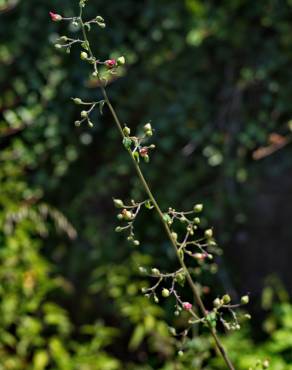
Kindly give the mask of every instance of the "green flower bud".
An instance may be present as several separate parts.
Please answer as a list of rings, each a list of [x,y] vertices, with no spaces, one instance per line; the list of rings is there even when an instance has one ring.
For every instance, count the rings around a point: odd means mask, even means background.
[[[79,98],[72,98],[73,102],[78,105],[82,104],[82,100]]]
[[[88,54],[87,53],[83,51],[82,53],[81,51],[80,58],[83,60],[87,60],[88,58]]]
[[[122,212],[121,212],[123,216],[124,220],[129,221],[133,219],[133,215],[132,212],[125,209],[124,208]]]
[[[221,300],[218,298],[216,298],[213,302],[214,307],[217,308],[221,306]]]
[[[88,126],[91,128],[95,127],[94,126],[93,122],[89,120],[88,121]]]
[[[231,299],[229,295],[227,294],[225,294],[222,298],[222,300],[225,305],[230,303],[231,301]]]
[[[96,18],[96,22],[102,22],[103,23],[104,22],[104,18],[101,16],[97,16]]]
[[[251,318],[251,315],[249,314],[244,314],[244,318],[248,320],[252,319]]]
[[[194,204],[193,210],[197,213],[198,213],[202,212],[203,208],[203,204],[196,204],[195,206]]]
[[[130,128],[126,126],[123,128],[123,133],[127,136],[129,136],[131,132]]]
[[[75,126],[78,127],[81,125],[81,122],[78,120],[74,122]]]
[[[160,273],[160,271],[156,268],[152,268],[151,271],[153,275],[159,275]]]
[[[121,232],[122,230],[122,228],[118,226],[118,227],[115,228],[115,232]]]
[[[152,131],[152,127],[150,123],[148,123],[144,125],[144,132],[148,131]]]
[[[80,112],[82,113],[80,114],[82,118],[84,118],[88,117],[88,112],[84,110]]]
[[[162,292],[162,296],[165,298],[169,297],[170,293],[170,291],[168,289],[164,288],[163,288]]]
[[[123,208],[124,206],[123,201],[119,199],[113,199],[114,205],[116,208]]]
[[[124,56],[122,56],[117,59],[117,64],[120,66],[125,64],[126,62],[126,61]]]
[[[159,303],[159,300],[157,296],[155,294],[154,299],[155,304],[156,303]]]
[[[178,356],[181,357],[185,354],[184,353],[181,349],[179,352],[178,350]]]
[[[139,246],[140,244],[139,240],[134,240],[133,243],[134,246]]]
[[[62,47],[62,45],[60,44],[55,44],[55,48],[57,49],[61,49]]]
[[[151,137],[153,134],[152,130],[147,130],[145,133],[145,134],[147,137]]]
[[[123,220],[124,217],[121,213],[117,215],[118,220],[121,220],[119,221]]]
[[[201,221],[199,217],[195,217],[193,221],[196,225],[199,225]]]
[[[241,304],[245,304],[244,305],[249,303],[249,296],[245,295],[246,296],[242,296],[241,299]]]
[[[176,241],[177,241],[178,235],[177,233],[173,232],[171,234],[173,239]]]
[[[60,40],[64,42],[68,41],[68,37],[66,36],[62,36],[61,35]]]
[[[213,236],[213,230],[211,229],[206,229],[204,235],[205,233],[205,237],[210,238],[214,237]]]

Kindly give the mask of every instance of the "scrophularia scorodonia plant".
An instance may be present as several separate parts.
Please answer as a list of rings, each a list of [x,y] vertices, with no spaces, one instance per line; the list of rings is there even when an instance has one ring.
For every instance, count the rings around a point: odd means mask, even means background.
[[[114,199],[114,204],[118,211],[117,217],[121,224],[115,228],[116,232],[126,232],[128,241],[137,246],[141,243],[136,237],[134,225],[139,213],[145,208],[155,211],[159,217],[166,236],[177,257],[178,267],[174,272],[162,272],[157,268],[147,269],[140,265],[140,273],[148,276],[155,281],[153,286],[143,288],[141,292],[158,303],[160,295],[164,298],[173,297],[175,301],[174,314],[179,316],[183,310],[189,316],[187,327],[182,334],[187,336],[194,325],[203,325],[209,329],[218,353],[222,356],[227,368],[231,370],[235,369],[230,358],[219,337],[217,328],[219,324],[227,330],[240,330],[239,318],[236,309],[241,306],[249,303],[249,296],[242,296],[240,303],[233,304],[228,294],[215,298],[212,307],[207,309],[202,299],[201,288],[194,270],[202,269],[207,270],[212,268],[214,256],[220,251],[214,237],[212,228],[204,230],[200,225],[201,221],[200,215],[203,211],[203,204],[199,203],[194,205],[190,211],[179,211],[170,207],[166,210],[161,209],[141,169],[141,161],[148,163],[152,152],[155,148],[154,144],[149,143],[154,132],[151,122],[144,124],[140,134],[133,134],[131,129],[122,123],[108,96],[106,89],[107,77],[117,73],[120,68],[124,68],[126,61],[124,56],[114,59],[101,60],[94,55],[88,39],[88,33],[94,25],[102,29],[106,26],[103,18],[99,16],[87,21],[83,15],[87,0],[79,0],[79,14],[74,17],[66,17],[50,11],[51,20],[55,22],[64,21],[70,22],[80,30],[80,38],[61,36],[55,45],[57,49],[65,49],[68,53],[73,45],[80,46],[80,59],[92,67],[92,77],[97,80],[102,97],[100,100],[87,102],[77,97],[72,98],[74,103],[81,106],[80,117],[75,123],[76,126],[86,125],[93,127],[91,115],[94,110],[99,108],[101,113],[106,106],[112,115],[115,124],[121,136],[121,141],[124,148],[128,153],[147,198],[142,201],[131,200],[128,204],[120,199]],[[188,284],[193,296],[193,303],[184,301],[180,294],[180,285]],[[184,226],[184,232],[179,235],[177,231],[179,222]],[[261,368],[266,368],[269,364],[265,361],[260,363]],[[172,328],[172,335],[177,335],[176,330]],[[178,354],[183,354],[182,347]],[[245,314],[245,318],[249,318],[249,315]]]

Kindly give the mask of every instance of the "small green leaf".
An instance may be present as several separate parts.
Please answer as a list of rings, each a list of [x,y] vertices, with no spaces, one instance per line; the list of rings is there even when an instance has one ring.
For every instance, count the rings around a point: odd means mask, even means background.
[[[132,141],[129,137],[124,137],[123,140],[123,144],[126,149],[129,149],[131,147]]]
[[[163,216],[164,221],[168,223],[172,221],[171,220],[170,216],[166,213],[164,213]]]
[[[151,201],[149,200],[148,199],[145,203],[145,207],[148,209],[153,209],[154,207]]]

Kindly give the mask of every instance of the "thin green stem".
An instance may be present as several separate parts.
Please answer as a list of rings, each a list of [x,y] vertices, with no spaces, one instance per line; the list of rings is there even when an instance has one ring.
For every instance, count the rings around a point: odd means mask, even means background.
[[[207,318],[208,313],[202,300],[197,285],[193,280],[189,271],[177,247],[176,241],[173,237],[169,226],[164,218],[163,213],[144,176],[138,163],[135,159],[130,149],[127,149],[137,174],[145,191],[155,208],[173,248],[180,264],[184,272],[189,285],[191,289],[196,303],[200,309],[204,317]],[[101,91],[105,101],[113,117],[115,123],[122,137],[125,138],[121,122],[109,98],[103,83],[98,75]],[[207,321],[210,332],[214,339],[216,346],[224,360],[229,370],[235,370],[233,365],[216,332],[216,329],[212,327],[208,320]],[[82,7],[80,7],[80,21],[83,37],[88,46],[88,51],[91,58],[95,61],[95,58],[88,41],[86,30],[82,18]],[[94,64],[95,71],[98,72],[96,68],[96,64]]]

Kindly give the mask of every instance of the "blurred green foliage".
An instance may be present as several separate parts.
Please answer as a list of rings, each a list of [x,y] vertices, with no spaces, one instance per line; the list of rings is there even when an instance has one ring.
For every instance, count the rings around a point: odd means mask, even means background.
[[[53,48],[55,39],[67,31],[64,25],[52,25],[48,16],[50,9],[71,17],[77,9],[73,1],[23,0],[0,0],[0,164],[0,369],[75,369],[86,370],[145,369],[172,369],[173,363],[180,369],[176,355],[178,343],[168,334],[168,323],[172,317],[172,305],[156,305],[140,295],[140,288],[146,284],[137,272],[138,265],[158,265],[162,268],[174,265],[175,259],[164,240],[159,224],[146,213],[138,226],[139,239],[143,241],[139,253],[114,233],[114,210],[111,203],[112,196],[140,199],[142,194],[131,167],[119,145],[118,137],[109,115],[95,116],[95,129],[73,128],[73,122],[79,116],[75,106],[69,102],[71,96],[80,96],[85,99],[97,93],[85,65],[81,64],[74,48],[70,55],[63,55]],[[163,207],[173,206],[184,209],[197,201],[204,201],[208,217],[215,224],[222,242],[227,243],[233,230],[246,221],[248,201],[260,176],[266,173],[279,173],[290,167],[289,155],[271,168],[272,159],[259,163],[251,160],[253,151],[266,144],[270,133],[288,134],[292,116],[291,93],[292,26],[290,20],[292,1],[247,1],[237,0],[217,2],[196,0],[139,2],[132,0],[115,1],[91,0],[88,7],[88,18],[95,16],[97,11],[106,19],[108,29],[92,35],[100,59],[126,55],[128,66],[124,75],[109,85],[110,93],[123,119],[132,128],[152,120],[159,146],[146,173]],[[272,320],[275,324],[263,344],[252,342],[253,331],[244,331],[230,336],[226,341],[239,368],[253,366],[257,358],[270,358],[273,370],[289,369],[291,346],[291,307],[286,303],[277,308]],[[196,337],[187,344],[194,355],[185,354],[182,360],[184,368],[209,369],[206,359],[214,354],[208,338]]]

